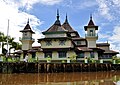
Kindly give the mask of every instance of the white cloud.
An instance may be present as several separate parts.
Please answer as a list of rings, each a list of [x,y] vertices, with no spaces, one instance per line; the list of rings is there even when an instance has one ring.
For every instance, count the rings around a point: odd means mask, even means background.
[[[64,0],[62,4],[63,6],[71,8],[74,10],[75,9],[89,9],[90,7],[90,10],[92,6],[93,7],[97,5],[96,1],[90,0]]]
[[[38,3],[46,5],[52,5],[60,3],[63,0],[1,0],[0,3],[0,20],[1,18],[0,23],[0,31],[6,34],[7,34],[8,20],[9,18],[9,35],[15,38],[15,41],[19,41],[19,37],[23,36],[22,35],[22,33],[18,32],[23,29],[24,29],[25,26],[29,17],[30,21],[30,25],[33,30],[36,34],[33,35],[33,39],[34,37],[36,42],[32,45],[40,45],[37,43],[37,39],[41,38],[42,37],[44,36],[42,35],[40,30],[37,27],[41,25],[43,22],[40,21],[37,17],[26,12],[24,11],[29,10],[34,6],[32,5],[34,5]]]
[[[112,34],[113,34],[110,38],[110,39],[112,42],[113,43],[119,43],[120,45],[120,26],[115,26]]]
[[[94,1],[93,3],[93,0],[88,0],[84,1],[82,4],[81,2],[78,8],[83,9],[92,7],[98,4]]]
[[[98,10],[100,14],[100,15],[105,16],[103,17],[109,20],[112,20],[113,18],[113,17],[110,12],[110,9],[106,0],[96,0],[98,4],[99,7]]]
[[[115,25],[113,32],[112,31],[112,35],[113,36],[109,37],[109,39],[111,46],[110,46],[112,49],[117,51],[120,52],[120,36],[119,38],[120,34],[120,25],[116,26]]]
[[[103,34],[99,33],[99,38],[102,39],[106,38],[106,39],[110,37],[111,36],[107,34]]]
[[[38,26],[42,24],[42,23],[36,16],[29,14],[25,12],[23,12],[19,10],[19,6],[15,4],[17,2],[11,2],[15,0],[12,0],[10,3],[9,0],[5,0],[7,1],[0,1],[0,31],[6,34],[7,34],[8,20],[8,19],[10,20],[9,25],[9,35],[15,38],[16,41],[19,41],[19,37],[23,36],[22,35],[19,31],[23,29],[24,29],[25,26],[29,17],[30,21],[30,23],[32,30],[33,28],[35,32],[37,31],[37,36],[33,37],[36,39],[40,38],[41,36],[40,32],[41,34],[41,32],[37,30],[37,25]]]
[[[39,0],[40,3],[48,5],[52,5],[60,3],[62,0]]]
[[[120,34],[120,25],[116,26],[115,26],[112,32],[111,31],[107,31],[102,33],[99,33],[99,39],[104,40],[102,41],[106,40],[105,43],[108,39],[108,41],[110,44],[110,49],[114,50],[118,52],[120,51],[120,36],[119,38]]]
[[[27,8],[27,10],[31,9],[33,5],[39,3],[45,5],[54,5],[59,3],[63,0],[21,0],[20,2],[23,7]]]
[[[120,25],[118,25],[120,22],[119,18],[120,16],[120,10],[119,12],[120,8],[120,0],[96,0],[98,4],[99,9],[98,7],[98,12],[97,14],[99,15],[97,15],[99,19],[99,20],[104,21],[103,19],[105,19],[105,24],[106,22],[108,23],[107,27],[109,26],[109,29],[107,30],[105,31],[109,31],[110,28],[110,32],[112,33],[103,32],[103,30],[100,30],[104,33],[100,35],[101,39],[102,37],[107,40],[108,40],[110,44],[110,48],[113,48],[111,49],[118,51],[119,53],[120,49],[120,36],[119,38],[120,34]],[[104,26],[104,23],[103,25],[101,24],[102,27],[105,27],[107,26]],[[102,17],[100,20],[99,16],[103,16]]]
[[[119,21],[118,18],[119,20],[120,14],[120,10],[119,12],[120,8],[120,0],[96,0],[97,4],[98,2],[98,8],[99,6],[98,10],[98,14],[102,16],[106,19],[110,21],[115,21],[113,20]]]
[[[113,3],[118,7],[120,7],[120,0],[112,0]]]

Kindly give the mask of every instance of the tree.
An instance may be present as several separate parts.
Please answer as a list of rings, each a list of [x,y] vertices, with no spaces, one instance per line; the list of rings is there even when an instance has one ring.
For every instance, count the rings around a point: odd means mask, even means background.
[[[6,55],[7,51],[4,47],[4,45],[7,45],[7,38],[8,40],[8,45],[12,45],[11,46],[9,49],[9,53],[12,48],[14,48],[16,50],[21,49],[22,44],[21,46],[18,42],[15,42],[13,37],[8,36],[8,37],[3,34],[5,33],[0,32],[0,47],[2,47],[2,54]]]
[[[20,50],[22,46],[22,45],[17,42],[14,42],[14,40],[11,44],[12,46],[8,49],[11,50],[13,47],[15,52],[15,50]],[[11,51],[9,51],[9,52],[10,52]]]
[[[6,49],[4,47],[5,43],[6,45],[7,40],[7,36],[4,35],[4,33],[0,32],[0,46],[2,49],[2,53],[5,54],[6,53]]]

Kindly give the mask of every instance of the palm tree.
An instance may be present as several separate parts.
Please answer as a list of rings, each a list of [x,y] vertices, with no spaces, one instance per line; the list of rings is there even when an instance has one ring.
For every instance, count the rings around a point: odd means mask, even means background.
[[[14,40],[11,44],[12,46],[8,49],[10,50],[14,48],[14,52],[16,50],[20,50],[22,46],[22,45],[17,42],[14,42]],[[10,51],[9,50],[9,52],[10,52]]]
[[[4,47],[5,43],[6,45],[7,40],[7,36],[4,35],[4,33],[0,32],[0,46],[2,49],[2,53],[5,54],[6,54],[7,51]]]
[[[0,48],[2,48],[2,54],[6,55],[7,51],[4,47],[4,45],[7,45],[7,36],[4,35],[4,33],[0,32]],[[17,42],[15,42],[13,37],[8,36],[8,45],[12,45],[11,46],[9,49],[9,53],[11,49],[14,48],[16,50],[17,50],[21,49],[22,45]]]
[[[0,33],[0,49],[2,46],[3,38],[4,34],[1,32]]]

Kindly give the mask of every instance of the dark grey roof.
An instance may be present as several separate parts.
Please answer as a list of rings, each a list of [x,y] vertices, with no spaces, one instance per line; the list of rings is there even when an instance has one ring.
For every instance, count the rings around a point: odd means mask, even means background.
[[[27,24],[24,29],[19,32],[27,32],[36,33],[34,32],[33,32],[29,24],[29,19],[27,23]]]

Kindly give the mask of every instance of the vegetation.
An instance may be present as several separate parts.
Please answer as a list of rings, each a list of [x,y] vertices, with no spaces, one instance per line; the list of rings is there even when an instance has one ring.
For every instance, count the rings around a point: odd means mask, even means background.
[[[76,62],[76,57],[78,56],[74,54],[69,57],[69,58],[71,61],[72,62]]]
[[[2,54],[5,55],[6,55],[7,51],[8,50],[3,47],[6,45],[7,45],[7,38],[8,40],[8,45],[10,45],[9,51],[10,53],[10,50],[14,48],[14,51],[20,49],[21,49],[21,44],[20,44],[17,42],[15,42],[13,37],[8,36],[8,37],[3,34],[5,33],[0,32],[0,48],[2,48]]]

